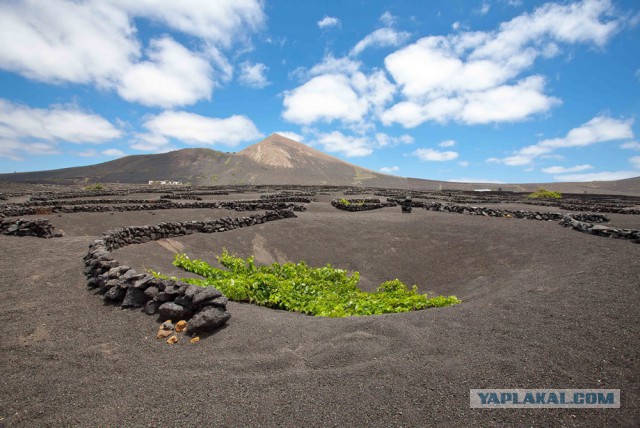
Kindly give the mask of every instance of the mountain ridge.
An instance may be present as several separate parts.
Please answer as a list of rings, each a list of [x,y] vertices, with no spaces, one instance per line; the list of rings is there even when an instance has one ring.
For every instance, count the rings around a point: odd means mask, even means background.
[[[262,140],[236,153],[227,153],[207,148],[187,148],[165,153],[132,155],[99,164],[53,170],[18,173],[0,174],[0,181],[60,184],[74,184],[92,182],[146,183],[151,180],[169,180],[198,185],[324,185],[373,187],[424,190],[470,190],[485,188],[518,191],[532,191],[542,186],[550,190],[572,193],[605,193],[640,194],[640,177],[608,182],[502,184],[488,183],[460,183],[401,177],[383,174],[341,160],[301,143],[278,134],[273,134]]]

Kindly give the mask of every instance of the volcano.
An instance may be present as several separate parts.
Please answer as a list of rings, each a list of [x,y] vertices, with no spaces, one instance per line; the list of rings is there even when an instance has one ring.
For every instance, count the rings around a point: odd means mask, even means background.
[[[400,177],[383,174],[346,162],[279,134],[273,134],[263,140],[236,153],[231,153],[203,148],[190,148],[160,154],[134,155],[95,165],[54,170],[7,174],[0,174],[1,181],[59,184],[78,184],[90,182],[143,184],[151,180],[166,180],[201,186],[206,185],[316,185],[349,186],[426,190],[450,189],[467,190],[486,188],[525,192],[533,191],[541,187],[565,193],[605,193],[640,194],[640,177],[623,180],[579,183],[486,184],[480,183],[458,183]]]

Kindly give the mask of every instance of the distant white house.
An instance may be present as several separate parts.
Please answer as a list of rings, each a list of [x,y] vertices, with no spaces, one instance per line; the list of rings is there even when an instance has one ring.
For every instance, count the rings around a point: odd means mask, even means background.
[[[151,185],[182,185],[182,182],[177,181],[161,180],[149,180],[148,184]]]
[[[489,189],[474,189],[475,192],[490,192],[493,190]]]

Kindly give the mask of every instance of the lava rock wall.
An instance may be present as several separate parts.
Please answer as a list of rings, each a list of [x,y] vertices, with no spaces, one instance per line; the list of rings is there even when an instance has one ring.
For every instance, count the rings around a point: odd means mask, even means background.
[[[147,273],[140,273],[128,266],[121,265],[110,252],[128,245],[138,244],[160,239],[199,233],[210,233],[221,232],[287,218],[297,217],[292,210],[278,210],[246,217],[217,219],[209,221],[166,222],[153,225],[124,227],[106,232],[101,239],[94,241],[84,259],[86,277],[89,288],[97,290],[107,302],[120,305],[124,308],[142,308],[147,315],[159,315],[160,321],[171,320],[189,320],[188,333],[195,333],[216,329],[225,323],[231,317],[226,309],[227,299],[220,291],[212,287],[200,287],[172,279],[157,278]]]
[[[54,226],[46,219],[19,219],[15,220],[0,220],[0,234],[18,236],[31,236],[43,238],[48,238],[61,237],[63,233],[58,233],[54,231]]]

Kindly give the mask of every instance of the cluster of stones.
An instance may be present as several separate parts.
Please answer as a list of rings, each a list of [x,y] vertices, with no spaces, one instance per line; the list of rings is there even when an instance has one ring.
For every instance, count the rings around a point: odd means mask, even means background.
[[[598,204],[574,202],[547,202],[539,201],[535,202],[531,201],[524,201],[521,203],[536,205],[552,206],[571,211],[586,211],[623,214],[637,215],[640,214],[640,209],[631,208],[635,204],[625,203],[614,203]]]
[[[491,217],[510,217],[548,221],[555,221],[562,220],[566,214],[561,213],[539,212],[520,210],[496,209],[487,207],[463,205],[445,204],[437,202],[431,202],[413,201],[412,206],[434,211],[474,215],[479,215]],[[610,221],[604,214],[594,214],[582,213],[573,215],[581,220],[600,223]],[[388,198],[389,201],[398,202],[401,200]]]
[[[112,190],[93,190],[89,191],[83,191],[61,192],[56,192],[35,194],[30,197],[30,201],[43,201],[67,199],[71,199],[87,197],[117,196],[124,196],[130,194],[131,192],[127,190],[118,191]]]
[[[200,201],[203,199],[198,195],[200,194],[186,193],[182,193],[180,194],[165,194],[160,196],[160,199],[186,200],[196,200]]]
[[[631,240],[631,242],[640,243],[640,230],[634,229],[624,229],[611,227],[592,223],[585,221],[580,221],[580,219],[576,218],[576,215],[571,214],[564,216],[560,223],[562,226],[569,227],[580,232],[587,233],[599,236],[606,237]]]
[[[30,201],[8,205],[14,207],[56,206],[67,205],[84,205],[117,204],[136,204],[159,203],[167,203],[168,201],[164,200],[142,199],[82,199],[64,200],[64,201],[56,199],[41,199],[43,200]]]
[[[331,201],[331,205],[338,209],[352,212],[373,210],[382,208],[387,207],[392,207],[398,204],[394,201],[381,202],[379,199],[369,198],[362,198],[360,199],[348,199],[349,204],[345,204],[341,199],[335,199]]]
[[[203,196],[207,195],[229,195],[229,191],[195,191],[188,194]],[[174,193],[175,196],[178,193]],[[238,192],[241,193],[243,192]]]
[[[142,308],[147,315],[159,314],[160,321],[171,320],[188,320],[188,332],[193,334],[218,328],[230,318],[230,314],[226,311],[227,298],[218,290],[212,287],[201,287],[171,279],[158,278],[146,273],[140,273],[128,266],[121,265],[110,253],[114,250],[128,245],[148,242],[152,240],[198,233],[207,233],[220,232],[281,219],[296,217],[292,210],[280,210],[246,217],[218,219],[209,221],[169,222],[153,225],[124,227],[105,233],[102,238],[93,242],[84,258],[85,274],[88,279],[88,286],[102,294],[105,301],[120,305],[124,308]]]
[[[278,202],[283,202],[304,203],[311,203],[317,200],[306,195],[281,194],[271,194],[269,195],[261,195],[259,199],[264,200]]]
[[[205,202],[179,203],[169,201],[161,203],[146,201],[147,203],[126,205],[58,205],[46,207],[19,206],[9,205],[4,206],[0,212],[3,217],[10,217],[26,215],[40,215],[58,213],[99,212],[114,212],[145,211],[175,209],[227,209],[239,211],[272,210],[277,210],[290,209],[296,211],[305,211],[306,207],[299,205],[270,201],[268,202],[260,201],[251,202],[241,201]]]
[[[43,238],[51,238],[64,236],[60,233],[54,231],[54,226],[46,219],[18,219],[16,220],[0,220],[0,234],[18,236],[31,236]]]

